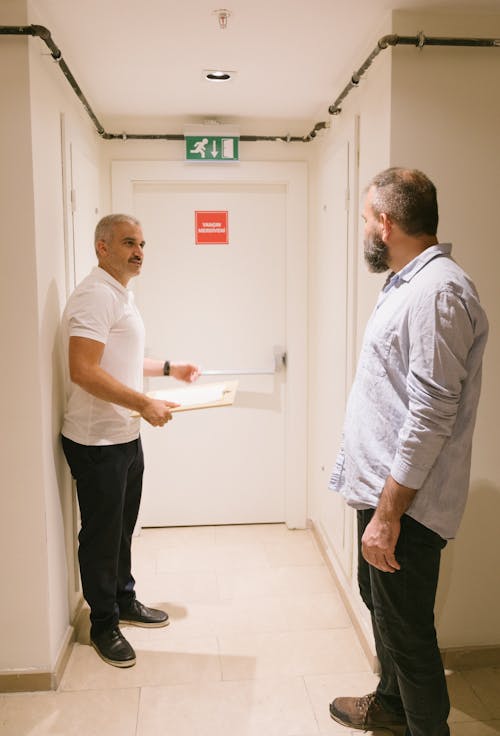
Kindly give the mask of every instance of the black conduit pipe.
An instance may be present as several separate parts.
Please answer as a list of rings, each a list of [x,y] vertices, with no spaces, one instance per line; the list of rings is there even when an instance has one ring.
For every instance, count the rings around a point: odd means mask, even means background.
[[[361,66],[352,76],[350,81],[343,90],[328,110],[331,115],[338,115],[341,111],[340,104],[351,90],[359,85],[361,76],[366,72],[380,52],[391,46],[402,45],[411,45],[421,49],[426,45],[433,46],[460,47],[500,47],[500,39],[484,38],[464,38],[442,37],[427,37],[421,32],[416,36],[399,36],[396,34],[387,35],[379,39],[376,47],[369,55]]]
[[[91,119],[99,135],[106,140],[184,140],[184,134],[145,134],[107,133],[98,119],[62,56],[62,52],[54,42],[49,29],[40,25],[31,25],[27,26],[0,26],[0,35],[15,35],[36,36],[42,39],[50,50],[52,57],[57,63]],[[317,124],[308,136],[298,137],[288,135],[282,136],[240,136],[239,140],[244,142],[265,141],[306,142],[313,139],[319,130],[327,126],[326,122]]]
[[[58,64],[92,121],[99,135],[106,140],[184,140],[184,134],[142,134],[108,133],[97,118],[81,89],[63,58],[62,53],[53,40],[49,29],[40,25],[30,25],[28,26],[0,26],[0,35],[24,35],[37,36],[43,40],[51,52],[51,56]],[[358,86],[362,75],[366,72],[380,52],[389,46],[404,45],[411,45],[421,49],[426,45],[432,46],[463,47],[500,47],[500,39],[478,38],[427,37],[421,32],[416,36],[399,36],[395,34],[387,35],[379,39],[375,48],[360,67],[352,76],[349,82],[328,110],[331,115],[338,115],[341,111],[340,104],[352,89]],[[298,142],[310,142],[315,138],[318,132],[328,126],[328,122],[324,121],[316,123],[312,131],[303,137],[297,136],[257,136],[244,135],[240,136],[240,141],[246,142],[267,141]]]
[[[51,52],[51,56],[58,64],[62,72],[69,82],[95,126],[98,133],[104,137],[105,132],[104,128],[98,120],[86,98],[64,60],[61,52],[54,42],[50,32],[46,27],[38,25],[16,27],[12,26],[0,26],[0,34],[9,35],[28,35],[40,37],[45,43]]]

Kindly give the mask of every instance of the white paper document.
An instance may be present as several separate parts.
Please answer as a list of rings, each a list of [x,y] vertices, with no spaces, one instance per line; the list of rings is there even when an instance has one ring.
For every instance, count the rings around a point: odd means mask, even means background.
[[[222,400],[224,393],[224,384],[218,384],[214,385],[208,385],[186,388],[158,390],[149,392],[147,394],[153,398],[176,403],[184,407],[205,404],[209,404]]]

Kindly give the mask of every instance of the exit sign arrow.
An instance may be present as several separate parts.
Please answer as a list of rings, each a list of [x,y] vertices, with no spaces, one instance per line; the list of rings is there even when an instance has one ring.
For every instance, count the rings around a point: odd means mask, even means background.
[[[188,135],[185,136],[185,152],[186,160],[193,161],[237,161],[239,157],[239,138],[236,136],[213,136],[200,134],[196,136]]]

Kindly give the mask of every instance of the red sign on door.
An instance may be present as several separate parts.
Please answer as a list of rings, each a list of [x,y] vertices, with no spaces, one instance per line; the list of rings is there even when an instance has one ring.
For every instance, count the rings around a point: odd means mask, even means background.
[[[228,211],[195,211],[195,240],[196,244],[228,244]]]

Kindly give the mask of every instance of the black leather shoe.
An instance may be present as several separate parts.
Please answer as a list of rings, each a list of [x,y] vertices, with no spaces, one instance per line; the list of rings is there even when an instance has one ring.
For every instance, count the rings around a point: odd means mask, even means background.
[[[167,626],[170,623],[168,615],[165,611],[157,609],[146,607],[135,598],[127,610],[120,610],[120,623],[126,625],[134,625],[134,626],[155,628]]]
[[[94,648],[103,661],[114,666],[126,668],[135,665],[136,661],[136,656],[133,648],[121,633],[120,628],[116,627],[91,638],[91,643]]]

